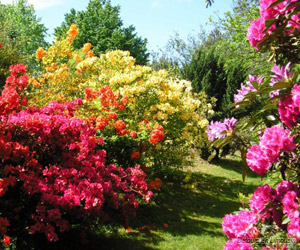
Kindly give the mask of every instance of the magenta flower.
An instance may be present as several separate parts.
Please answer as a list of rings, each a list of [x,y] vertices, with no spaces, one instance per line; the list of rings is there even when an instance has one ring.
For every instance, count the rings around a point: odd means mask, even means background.
[[[281,120],[286,126],[290,128],[296,125],[300,120],[299,116],[300,112],[300,86],[296,84],[295,83],[292,90],[290,95],[288,95],[280,101],[278,108],[279,115]]]
[[[300,218],[293,218],[288,226],[287,231],[288,231],[288,235],[293,236],[298,242],[300,239]]]
[[[271,163],[269,158],[265,153],[261,146],[259,145],[252,145],[251,148],[248,149],[247,154],[246,160],[248,165],[252,171],[253,171],[260,175],[264,175],[269,168],[271,167]]]
[[[283,212],[290,218],[299,218],[299,212],[297,209],[299,205],[299,200],[297,196],[296,192],[292,191],[288,191],[284,196],[282,200],[283,208]]]
[[[248,149],[246,162],[249,166],[251,170],[263,176],[272,164],[279,160],[279,155],[280,157],[281,152],[288,152],[295,149],[296,145],[293,142],[293,136],[289,136],[290,132],[289,130],[279,126],[273,126],[273,127],[265,129],[264,134],[261,138],[259,145],[252,145],[252,147]]]
[[[276,0],[260,0],[260,10],[261,18],[262,16],[265,20],[268,19],[274,19],[280,14],[284,14],[284,12],[283,10],[286,4],[284,2],[277,5],[271,8],[268,7]]]
[[[257,227],[256,229],[255,225],[257,222],[255,215],[251,211],[245,210],[239,212],[239,214],[234,214],[236,215],[229,214],[225,215],[224,220],[223,218],[222,228],[227,237],[231,239],[237,238],[246,240],[251,239],[252,239],[256,236],[257,232]]]
[[[274,201],[276,196],[276,191],[270,186],[266,184],[267,185],[261,186],[259,186],[253,194],[249,202],[251,210],[254,214],[258,215],[259,219],[266,219],[270,217],[272,215],[270,214],[271,208],[266,207],[267,204]]]
[[[265,19],[261,17],[259,17],[251,22],[249,27],[248,30],[247,36],[252,47],[258,48],[257,47],[258,43],[262,42],[264,36],[263,31],[265,28]]]

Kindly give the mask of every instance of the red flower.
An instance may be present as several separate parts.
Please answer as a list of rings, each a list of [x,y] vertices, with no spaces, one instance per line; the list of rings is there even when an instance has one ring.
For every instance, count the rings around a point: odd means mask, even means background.
[[[110,120],[116,120],[117,118],[117,113],[112,111],[111,110],[108,114],[109,121]]]
[[[137,137],[137,133],[135,131],[131,131],[133,132],[130,132],[130,136],[134,139],[138,138]]]
[[[2,44],[0,44],[0,49],[2,46]]]
[[[11,244],[10,237],[8,236],[4,236],[3,242],[5,246],[9,246]]]
[[[137,152],[133,152],[131,156],[131,159],[134,160],[138,160],[140,157],[140,152],[136,151]]]
[[[120,131],[124,129],[126,125],[124,121],[120,120],[119,120],[115,122],[115,127],[117,131]]]

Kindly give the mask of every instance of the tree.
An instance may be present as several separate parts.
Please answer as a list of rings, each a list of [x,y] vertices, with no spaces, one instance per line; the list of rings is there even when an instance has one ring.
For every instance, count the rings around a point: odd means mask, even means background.
[[[208,49],[204,46],[200,46],[198,50],[195,52],[189,65],[185,66],[185,73],[184,77],[192,81],[192,86],[195,92],[204,91],[210,97],[216,98],[215,111],[213,119],[220,119],[229,116],[231,111],[230,106],[233,102],[233,94],[240,85],[240,83],[244,81],[246,77],[246,68],[244,67],[242,62],[239,64],[234,64],[229,67],[225,68],[225,58],[220,54],[219,54],[216,46],[212,46]]]
[[[86,10],[77,12],[75,9],[71,9],[70,13],[66,14],[64,22],[59,27],[55,28],[55,35],[60,38],[64,36],[72,23],[76,24],[80,32],[74,41],[73,46],[76,50],[80,48],[86,43],[91,43],[93,47],[93,51],[96,55],[107,52],[109,50],[115,50],[117,49],[129,51],[131,55],[136,59],[136,63],[143,65],[147,63],[149,55],[147,52],[146,46],[147,40],[137,36],[135,32],[135,27],[131,25],[126,28],[122,27],[123,25],[122,21],[119,16],[120,6],[112,6],[110,0],[90,0]]]
[[[44,25],[40,23],[40,18],[36,18],[35,12],[33,6],[28,3],[27,0],[19,0],[11,4],[5,4],[7,5],[0,4],[0,30],[5,30],[5,35],[1,36],[1,40],[6,40],[7,44],[14,45],[14,51],[22,57],[23,63],[27,64],[27,68],[32,71],[37,65],[35,58],[35,52],[39,46],[46,46],[47,44],[44,39],[46,34],[47,29]]]
[[[226,59],[226,66],[229,66],[233,64],[238,64],[241,59],[243,59],[243,62],[248,69],[248,74],[264,74],[268,72],[274,64],[266,62],[270,55],[271,54],[258,53],[250,44],[247,38],[247,33],[250,22],[255,19],[259,16],[259,7],[258,9],[259,1],[257,0],[233,0],[233,9],[225,13],[223,17],[216,20],[210,18],[210,22],[215,25],[216,28],[220,30],[223,35],[223,39],[219,40],[218,43],[219,53],[222,53]]]

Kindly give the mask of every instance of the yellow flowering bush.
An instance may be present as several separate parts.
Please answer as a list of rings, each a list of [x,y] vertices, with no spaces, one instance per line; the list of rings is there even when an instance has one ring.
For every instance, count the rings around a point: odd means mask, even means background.
[[[42,71],[31,77],[27,91],[29,105],[42,106],[54,100],[61,102],[70,101],[80,97],[83,101],[83,105],[76,115],[92,122],[98,131],[99,135],[106,141],[114,141],[114,143],[105,145],[111,150],[121,147],[126,147],[132,153],[137,151],[141,153],[140,159],[141,163],[158,167],[167,166],[183,166],[182,160],[186,159],[191,153],[191,149],[198,149],[204,146],[204,132],[208,124],[206,114],[213,111],[204,93],[193,94],[190,82],[169,77],[166,70],[155,71],[147,66],[135,65],[135,59],[126,51],[118,50],[95,56],[89,43],[85,44],[81,50],[71,50],[71,43],[78,33],[76,26],[72,25],[65,39],[57,41],[46,51],[40,47],[37,51],[36,57],[40,62]],[[163,129],[164,137],[154,143],[145,144],[145,138],[156,135],[153,131],[160,131],[159,127]],[[124,121],[126,125],[122,129],[127,131],[116,130],[116,121]],[[116,114],[113,119],[109,118],[112,113]],[[121,132],[122,139],[116,139]],[[130,133],[136,133],[135,137]]]

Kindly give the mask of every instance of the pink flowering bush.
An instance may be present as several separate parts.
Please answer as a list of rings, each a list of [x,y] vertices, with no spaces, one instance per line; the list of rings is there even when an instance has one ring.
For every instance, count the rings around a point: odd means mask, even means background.
[[[259,186],[250,199],[250,210],[243,210],[238,213],[233,215],[229,214],[225,216],[222,224],[223,230],[227,237],[232,240],[227,242],[224,249],[230,249],[231,245],[236,245],[237,249],[244,249],[240,247],[258,247],[254,249],[289,249],[288,246],[293,246],[300,240],[299,235],[300,235],[299,212],[297,209],[299,205],[300,190],[298,185],[293,183],[290,181],[283,181],[274,190],[270,185]],[[271,239],[276,234],[280,235],[282,241],[285,238],[288,244],[281,244]],[[284,218],[289,218],[288,220]]]
[[[299,50],[294,42],[300,29],[300,15],[298,9],[300,5],[299,1],[295,0],[282,1],[278,2],[275,0],[259,0],[260,17],[253,21],[251,23],[248,29],[248,33],[247,35],[251,46],[263,52],[270,49],[273,49],[274,57],[278,60],[284,61],[281,54],[286,52],[285,47],[288,46],[293,49],[290,52],[290,57],[293,57],[289,61],[297,62],[300,59],[297,59]]]
[[[275,64],[269,76],[262,78],[261,82],[249,80],[246,85],[242,84],[235,98],[236,107],[240,109],[250,107],[254,103],[258,103],[257,112],[236,121],[235,128],[230,138],[228,136],[219,138],[210,135],[208,130],[208,136],[217,141],[220,147],[230,142],[238,142],[241,150],[241,157],[244,163],[244,169],[248,168],[271,181],[274,186],[266,184],[258,187],[251,197],[248,205],[243,204],[243,209],[236,214],[227,214],[224,218],[222,228],[229,240],[223,249],[283,249],[288,250],[300,248],[300,164],[300,135],[299,128],[300,122],[299,118],[300,114],[300,74],[299,39],[299,24],[300,2],[295,0],[288,1],[260,0],[260,18],[251,23],[248,32],[248,37],[251,45],[261,52],[272,48]],[[213,123],[218,124],[217,128],[221,127],[220,122]]]
[[[11,76],[7,78],[5,87],[0,98],[1,111],[0,116],[0,156],[1,160],[0,177],[0,203],[1,207],[0,228],[0,235],[5,245],[10,241],[9,236],[17,236],[17,239],[22,239],[21,235],[39,233],[44,234],[49,241],[57,241],[60,233],[66,231],[74,224],[86,222],[88,226],[96,218],[107,221],[112,213],[114,217],[117,211],[124,223],[128,226],[128,218],[134,216],[141,200],[148,202],[152,196],[152,192],[148,190],[145,173],[138,167],[123,168],[119,166],[106,164],[106,152],[100,149],[103,139],[96,136],[96,130],[87,122],[74,116],[77,109],[82,103],[81,99],[77,99],[71,102],[59,103],[53,101],[43,108],[26,107],[26,103],[20,95],[27,82],[26,69],[23,65],[11,66]],[[23,242],[17,242],[21,247]]]

